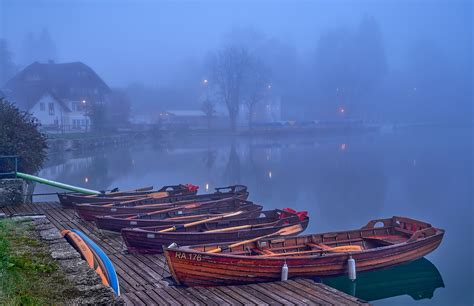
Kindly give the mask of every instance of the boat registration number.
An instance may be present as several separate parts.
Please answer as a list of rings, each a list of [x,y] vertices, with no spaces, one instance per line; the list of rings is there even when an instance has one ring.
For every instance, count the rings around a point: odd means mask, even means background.
[[[182,259],[186,259],[194,261],[201,261],[202,259],[202,258],[201,254],[191,254],[180,252],[176,252],[175,255],[176,258]]]

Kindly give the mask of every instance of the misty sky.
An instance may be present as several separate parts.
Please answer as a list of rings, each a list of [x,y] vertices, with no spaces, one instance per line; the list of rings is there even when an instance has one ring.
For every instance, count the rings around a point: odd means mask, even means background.
[[[329,29],[344,27],[350,28],[356,25],[365,13],[374,16],[380,24],[390,66],[394,67],[402,60],[409,45],[418,40],[425,39],[434,41],[446,52],[462,60],[470,58],[472,50],[472,1],[447,0],[421,1],[390,1],[386,0],[368,1],[167,1],[112,1],[98,0],[94,1],[58,0],[0,0],[0,36],[9,40],[15,63],[20,61],[21,45],[27,32],[39,33],[45,26],[56,43],[58,62],[81,61],[89,65],[112,86],[125,86],[133,82],[141,82],[152,86],[172,85],[191,63],[199,62],[207,52],[214,50],[222,44],[224,34],[235,27],[249,27],[260,31],[269,37],[274,37],[295,47],[300,57],[309,58],[314,51],[320,34]]]

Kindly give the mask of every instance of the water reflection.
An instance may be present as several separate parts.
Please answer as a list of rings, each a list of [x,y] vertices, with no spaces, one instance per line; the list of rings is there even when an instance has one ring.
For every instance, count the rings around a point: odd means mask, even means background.
[[[396,215],[411,217],[429,222],[434,226],[446,229],[447,233],[441,246],[428,256],[442,272],[447,289],[438,291],[431,303],[446,305],[455,300],[461,305],[472,305],[473,274],[472,269],[473,248],[465,242],[473,242],[472,214],[472,181],[472,149],[467,137],[471,137],[471,131],[458,129],[446,130],[437,129],[433,131],[414,130],[380,135],[360,135],[348,137],[320,138],[313,137],[271,138],[176,137],[167,141],[116,148],[109,148],[79,153],[75,152],[52,156],[39,176],[93,189],[110,189],[116,187],[128,189],[151,185],[158,186],[180,183],[192,183],[200,186],[201,193],[226,184],[239,183],[249,186],[250,200],[264,205],[266,209],[289,207],[309,211],[311,221],[306,232],[325,232],[358,228],[366,224],[371,219]],[[415,301],[406,295],[384,301],[406,305]],[[37,193],[57,191],[51,187],[37,185]],[[357,295],[364,290],[359,278],[356,288]],[[462,252],[452,253],[461,245],[466,245]],[[39,198],[35,200],[53,200],[57,198]],[[377,294],[375,287],[372,293]],[[426,293],[419,296],[430,296]]]
[[[413,262],[388,269],[370,272],[360,273],[357,276],[357,280],[353,282],[345,276],[321,280],[322,282],[330,286],[367,301],[374,301],[402,295],[408,295],[415,300],[430,299],[434,296],[434,291],[438,288],[444,288],[443,278],[435,265],[425,258],[423,258]]]

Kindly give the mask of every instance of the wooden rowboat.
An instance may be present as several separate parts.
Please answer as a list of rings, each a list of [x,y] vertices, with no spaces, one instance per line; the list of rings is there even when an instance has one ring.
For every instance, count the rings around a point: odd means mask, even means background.
[[[323,277],[343,275],[347,273],[348,267],[348,260],[351,256],[355,260],[357,272],[369,271],[388,267],[412,261],[422,257],[436,249],[442,241],[444,230],[433,227],[427,223],[403,217],[394,217],[386,219],[371,220],[366,226],[356,230],[307,235],[296,237],[278,237],[246,241],[231,245],[213,244],[193,246],[165,248],[165,254],[172,276],[178,284],[189,286],[204,286],[227,285],[274,281],[280,279],[283,265],[286,263],[288,267],[288,277]],[[221,253],[213,253],[222,249]],[[345,248],[350,252],[343,252]]]
[[[74,204],[117,201],[126,201],[145,197],[153,193],[157,199],[159,194],[161,197],[174,196],[191,196],[197,194],[197,186],[188,184],[186,185],[181,184],[177,185],[164,186],[158,190],[153,190],[153,187],[145,187],[130,191],[114,191],[97,195],[86,195],[78,193],[58,193],[58,199],[62,206],[66,208],[73,208]]]
[[[306,229],[309,219],[306,215],[301,218],[297,215],[283,210],[262,211],[263,216],[257,218],[235,219],[226,219],[213,222],[206,222],[188,227],[181,225],[175,227],[174,231],[162,232],[171,226],[165,226],[141,228],[126,228],[121,231],[124,240],[129,252],[150,253],[162,253],[164,247],[176,242],[179,245],[193,245],[213,242],[216,243],[249,239],[260,236],[274,233],[285,228],[296,225],[300,225],[297,231],[292,234],[296,234]]]
[[[99,216],[95,218],[96,225],[99,229],[109,231],[120,233],[123,228],[129,228],[171,225],[178,224],[182,224],[215,216],[219,214],[235,211],[244,211],[238,218],[254,218],[259,216],[262,209],[262,205],[257,205],[252,202],[233,198],[229,198],[221,200],[208,202],[197,203],[190,208],[186,208],[172,211],[143,213],[139,214],[129,214],[110,216]]]
[[[220,187],[216,193],[208,194],[179,197],[169,197],[156,199],[152,198],[140,200],[134,200],[122,202],[115,202],[76,204],[74,205],[74,209],[77,215],[84,220],[88,221],[92,221],[98,216],[146,213],[162,209],[195,203],[217,201],[224,199],[235,198],[243,200],[247,199],[249,194],[245,186],[236,185],[238,186],[229,186],[225,192],[220,191]]]

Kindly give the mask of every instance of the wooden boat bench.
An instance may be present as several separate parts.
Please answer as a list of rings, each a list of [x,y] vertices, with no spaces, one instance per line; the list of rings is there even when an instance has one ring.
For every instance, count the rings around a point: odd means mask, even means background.
[[[260,255],[274,255],[275,253],[271,251],[267,248],[262,248],[258,247],[260,248],[253,248],[252,251]]]
[[[403,237],[399,235],[384,235],[382,236],[367,236],[362,239],[367,240],[384,246],[393,245],[399,243],[405,242],[407,239],[406,237]]]

